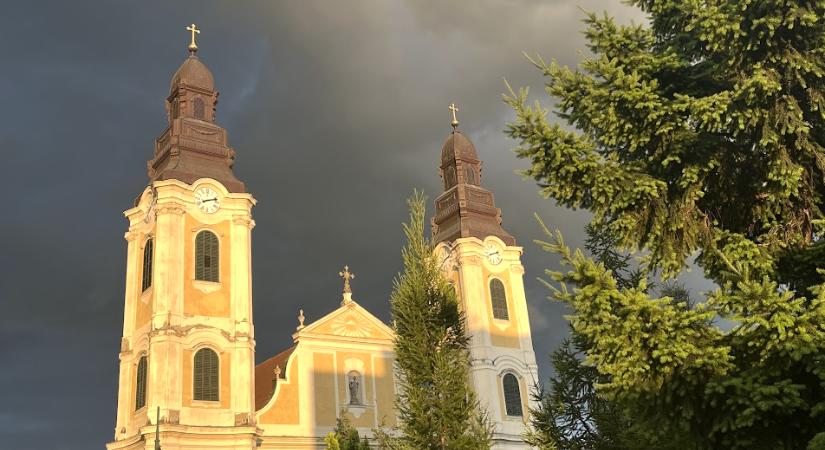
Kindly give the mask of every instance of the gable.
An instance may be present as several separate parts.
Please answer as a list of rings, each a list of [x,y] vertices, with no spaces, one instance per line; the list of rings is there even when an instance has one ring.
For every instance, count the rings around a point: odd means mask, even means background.
[[[394,333],[388,326],[354,301],[350,301],[345,303],[339,308],[300,330],[296,333],[297,337],[321,336],[328,337],[350,338],[390,341],[394,340]]]

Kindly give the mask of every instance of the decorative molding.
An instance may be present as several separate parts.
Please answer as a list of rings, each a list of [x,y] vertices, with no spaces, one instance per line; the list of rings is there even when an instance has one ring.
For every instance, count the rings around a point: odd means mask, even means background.
[[[372,407],[367,405],[355,404],[351,404],[347,403],[340,408],[345,410],[353,416],[353,417],[358,418],[368,409],[372,409]]]
[[[256,423],[254,418],[254,414],[246,413],[236,413],[235,416],[235,423],[234,421],[235,426],[246,425],[255,425]]]
[[[482,264],[483,260],[480,256],[474,255],[466,255],[458,257],[458,265],[460,266],[469,265],[474,266],[478,266]]]
[[[185,205],[177,203],[165,203],[156,207],[156,214],[159,215],[168,214],[181,215],[185,214],[186,210]]]
[[[218,291],[222,288],[222,284],[219,282],[215,282],[199,280],[193,280],[193,287],[194,287],[203,293],[207,294]]]
[[[130,353],[130,346],[129,339],[126,337],[122,337],[121,341],[120,350],[121,353]]]
[[[337,335],[352,337],[369,337],[374,334],[371,326],[363,323],[363,319],[359,320],[360,319],[353,314],[347,314],[334,320],[333,320],[330,326],[334,334]]]
[[[523,275],[525,272],[524,266],[520,264],[514,264],[510,266],[510,270],[511,272],[516,274]]]
[[[226,330],[211,326],[200,324],[196,324],[185,326],[171,326],[167,320],[162,327],[152,329],[149,333],[150,338],[161,335],[173,335],[179,337],[185,337],[190,334],[193,330],[205,330],[216,331],[223,335],[228,342],[234,342],[236,341],[235,337]]]
[[[238,225],[244,225],[251,229],[254,227],[254,222],[249,215],[233,215],[232,218],[233,224]]]

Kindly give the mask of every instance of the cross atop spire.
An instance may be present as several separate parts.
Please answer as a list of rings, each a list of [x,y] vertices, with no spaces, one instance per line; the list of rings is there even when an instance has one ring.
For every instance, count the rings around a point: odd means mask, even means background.
[[[201,33],[201,30],[197,29],[197,27],[194,23],[186,27],[186,30],[191,32],[191,41],[188,47],[190,54],[195,54],[199,48],[196,44],[196,40],[195,35]]]
[[[459,124],[456,114],[459,110],[459,108],[454,104],[456,103],[451,103],[448,108],[452,113],[452,118],[451,125],[455,130]]]
[[[339,276],[344,279],[344,284],[343,293],[351,293],[350,280],[355,278],[355,274],[349,271],[348,265],[345,265],[343,271],[339,272]]]

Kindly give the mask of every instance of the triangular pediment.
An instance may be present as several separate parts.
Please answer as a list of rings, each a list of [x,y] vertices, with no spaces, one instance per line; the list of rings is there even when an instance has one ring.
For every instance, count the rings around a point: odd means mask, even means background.
[[[349,301],[330,313],[305,327],[296,333],[296,338],[312,336],[336,337],[348,339],[383,340],[393,341],[394,337],[393,331],[379,319],[354,301]]]

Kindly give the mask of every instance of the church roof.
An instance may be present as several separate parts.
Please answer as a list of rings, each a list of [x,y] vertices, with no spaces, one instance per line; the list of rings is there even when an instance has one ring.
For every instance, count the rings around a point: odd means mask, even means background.
[[[501,210],[496,207],[493,193],[481,185],[482,163],[479,159],[475,147],[471,141],[456,129],[458,121],[454,119],[453,129],[442,146],[440,172],[445,189],[435,200],[435,213],[431,220],[434,239],[438,242],[447,242],[461,238],[474,237],[482,240],[488,236],[497,236],[507,245],[515,245],[515,238],[502,228]]]
[[[191,54],[181,65],[173,75],[170,86],[170,91],[174,91],[177,86],[182,83],[191,87],[195,87],[210,91],[214,91],[214,79],[210,70],[200,60],[195,54]]]
[[[190,47],[190,54],[183,62],[172,77],[169,95],[166,100],[168,127],[156,140],[153,158],[148,163],[148,174],[151,181],[174,179],[190,184],[202,178],[211,178],[218,181],[230,192],[245,192],[244,183],[237,179],[232,169],[235,161],[235,151],[229,145],[226,130],[215,122],[215,117],[218,93],[214,85],[214,78],[211,72]]]
[[[255,409],[259,410],[265,406],[272,396],[276,385],[275,372],[276,366],[280,368],[280,378],[283,378],[287,372],[287,363],[290,356],[297,346],[293,346],[283,351],[259,364],[255,368]]]
[[[478,161],[478,156],[475,148],[471,141],[464,136],[459,130],[453,130],[442,146],[441,157],[442,164],[446,164],[455,159],[461,159],[471,161]]]

